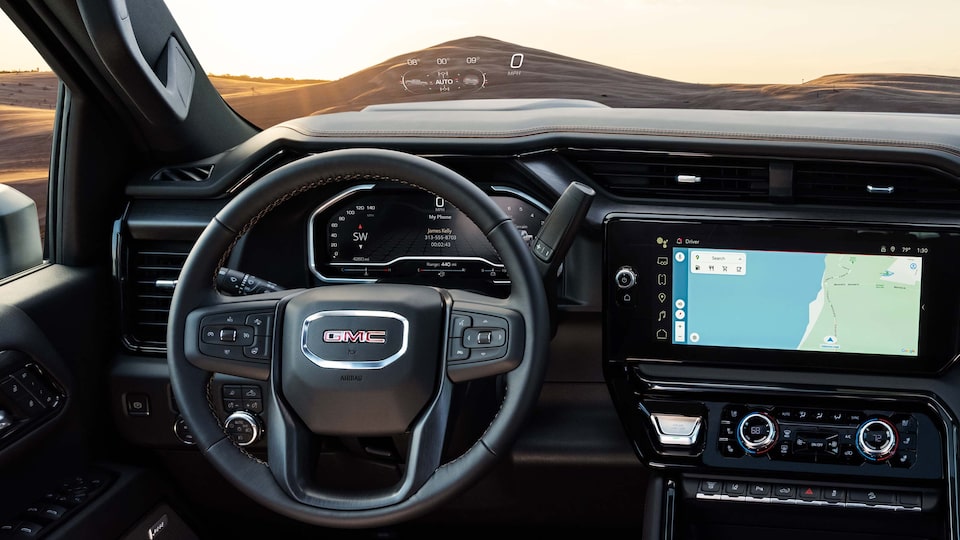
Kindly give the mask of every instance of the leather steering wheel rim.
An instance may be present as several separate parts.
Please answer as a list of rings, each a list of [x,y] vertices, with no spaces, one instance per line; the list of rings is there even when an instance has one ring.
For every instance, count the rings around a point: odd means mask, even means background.
[[[347,149],[311,155],[272,171],[229,202],[206,227],[191,251],[180,274],[171,305],[167,335],[168,347],[167,358],[173,392],[182,416],[190,426],[202,455],[236,488],[265,507],[304,523],[341,528],[363,528],[397,524],[425,514],[471,486],[507,452],[534,408],[546,371],[549,334],[547,297],[533,255],[508,217],[481,189],[457,173],[427,159],[396,151],[380,149]],[[514,346],[523,348],[517,364],[501,371],[507,388],[500,409],[480,438],[460,456],[422,473],[422,482],[395,500],[387,498],[388,504],[340,503],[315,505],[295,496],[278,471],[286,468],[283,442],[270,440],[268,461],[259,460],[232,442],[219,423],[210,393],[211,368],[187,352],[197,340],[196,324],[191,322],[191,314],[227,300],[215,290],[215,276],[235,245],[260,219],[292,197],[305,195],[322,186],[361,181],[394,182],[418,187],[445,199],[467,216],[481,229],[502,259],[512,282],[509,303],[523,321],[512,335],[522,336]],[[265,410],[268,434],[278,421],[285,431],[292,429],[282,407]],[[436,390],[439,395],[451,387],[444,354],[438,360],[442,370]],[[270,386],[280,393],[276,376],[279,357],[274,357]],[[443,444],[426,437],[421,443]]]

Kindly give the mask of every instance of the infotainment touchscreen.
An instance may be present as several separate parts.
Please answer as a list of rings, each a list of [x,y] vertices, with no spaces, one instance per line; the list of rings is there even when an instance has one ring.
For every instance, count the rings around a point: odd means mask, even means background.
[[[960,263],[960,229],[901,225],[722,219],[677,219],[637,218],[614,216],[605,221],[604,238],[605,306],[604,345],[608,358],[649,362],[678,362],[828,369],[933,373],[960,357],[960,291],[955,284]]]
[[[715,249],[696,249],[673,247],[672,252],[672,342],[677,345],[751,348],[888,355],[918,356],[923,260],[920,256]]]

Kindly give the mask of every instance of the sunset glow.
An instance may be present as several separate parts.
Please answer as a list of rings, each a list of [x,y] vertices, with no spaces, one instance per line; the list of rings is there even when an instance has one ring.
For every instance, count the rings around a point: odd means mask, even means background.
[[[640,73],[687,82],[712,83],[798,83],[832,73],[918,73],[960,76],[960,38],[954,23],[960,19],[960,2],[953,0],[922,0],[908,3],[898,0],[806,0],[802,2],[771,2],[767,0],[600,0],[584,1],[448,0],[443,2],[364,0],[345,2],[282,0],[266,3],[259,0],[214,1],[170,0],[166,1],[208,73],[335,80],[395,56],[459,38],[480,35]],[[0,23],[0,70],[29,70],[46,65],[5,17]]]

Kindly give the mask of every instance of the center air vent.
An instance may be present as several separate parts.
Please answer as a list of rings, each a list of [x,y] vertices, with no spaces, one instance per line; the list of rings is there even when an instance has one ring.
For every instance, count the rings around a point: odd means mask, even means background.
[[[921,166],[830,161],[826,162],[796,162],[794,169],[794,193],[797,203],[869,205],[914,208],[960,208],[960,184],[957,179],[939,171]]]
[[[761,159],[714,156],[710,155],[610,150],[606,151],[573,149],[562,152],[575,166],[602,188],[614,195],[632,198],[656,198],[765,201],[769,199],[769,161]]]
[[[164,352],[166,347],[167,318],[175,285],[190,247],[171,243],[151,243],[141,242],[130,246],[126,254],[127,265],[125,283],[123,288],[125,319],[124,344],[132,350],[144,352]]]

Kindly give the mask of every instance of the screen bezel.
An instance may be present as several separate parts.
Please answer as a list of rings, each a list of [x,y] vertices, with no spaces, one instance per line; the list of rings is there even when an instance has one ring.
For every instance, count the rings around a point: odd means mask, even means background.
[[[958,298],[945,293],[959,289],[951,286],[949,269],[960,263],[960,230],[944,227],[895,226],[880,224],[776,220],[690,219],[612,217],[605,220],[605,315],[604,348],[607,359],[633,361],[663,361],[718,365],[734,365],[770,368],[811,368],[821,370],[912,373],[928,374],[938,372],[956,360],[958,349]],[[669,339],[660,342],[653,337],[657,327],[654,317],[658,307],[656,277],[663,269],[654,262],[660,253],[673,253],[677,238],[701,239],[700,248],[791,251],[823,253],[880,254],[879,245],[893,245],[902,240],[930,248],[930,252],[923,255],[918,356],[807,351],[672,344],[672,330]],[[625,266],[632,267],[638,276],[633,301],[625,304],[613,279],[618,269]],[[667,291],[672,301],[673,267],[671,258]],[[667,249],[655,243],[657,236],[670,239]]]

